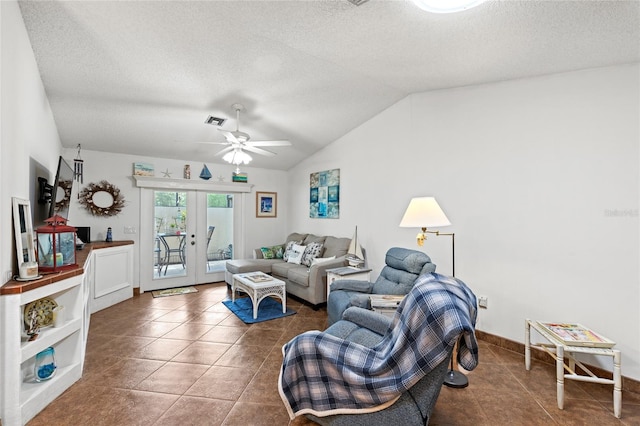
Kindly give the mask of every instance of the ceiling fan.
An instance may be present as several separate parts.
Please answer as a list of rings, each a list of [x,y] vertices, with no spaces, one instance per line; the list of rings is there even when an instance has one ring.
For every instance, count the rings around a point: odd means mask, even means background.
[[[236,130],[232,131],[217,129],[226,137],[226,142],[206,142],[211,144],[228,145],[214,155],[219,156],[224,155],[223,159],[229,163],[238,165],[243,163],[248,164],[252,159],[250,155],[245,150],[250,152],[267,156],[275,156],[276,153],[259,147],[272,146],[292,146],[288,140],[277,140],[255,141],[250,141],[250,135],[239,130],[240,124],[240,112],[246,110],[242,104],[236,103],[231,106],[236,112]]]

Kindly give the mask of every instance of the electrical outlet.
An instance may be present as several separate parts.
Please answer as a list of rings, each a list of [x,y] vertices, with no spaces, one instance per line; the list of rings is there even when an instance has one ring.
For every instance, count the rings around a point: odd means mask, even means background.
[[[136,234],[136,228],[133,226],[125,226],[124,229],[124,234]]]
[[[5,278],[4,282],[8,282],[9,281],[13,278],[12,275],[12,270],[11,272],[10,270],[5,272]]]
[[[488,307],[488,296],[479,296],[478,299],[478,306],[481,308],[487,309]]]

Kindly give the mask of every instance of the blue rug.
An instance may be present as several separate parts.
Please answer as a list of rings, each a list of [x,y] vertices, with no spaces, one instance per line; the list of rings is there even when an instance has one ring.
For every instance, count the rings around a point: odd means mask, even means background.
[[[235,302],[228,300],[224,300],[222,303],[238,317],[244,322],[248,324],[256,323],[284,317],[295,314],[295,310],[287,308],[286,313],[282,313],[282,304],[278,301],[270,297],[267,297],[261,301],[258,307],[258,315],[256,319],[253,318],[253,306],[249,297],[243,297],[241,298],[236,298]]]

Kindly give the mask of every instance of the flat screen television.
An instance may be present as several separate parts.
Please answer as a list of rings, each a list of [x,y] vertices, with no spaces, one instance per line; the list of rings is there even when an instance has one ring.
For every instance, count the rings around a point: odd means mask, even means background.
[[[51,193],[51,201],[49,209],[49,217],[56,215],[56,214],[67,219],[68,218],[70,203],[74,180],[74,169],[60,156],[59,158],[55,180],[53,183]]]

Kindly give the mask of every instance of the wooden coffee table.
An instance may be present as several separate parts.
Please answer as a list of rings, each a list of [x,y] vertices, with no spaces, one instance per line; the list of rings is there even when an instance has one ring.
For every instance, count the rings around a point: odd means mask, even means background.
[[[280,298],[282,302],[283,313],[286,313],[286,286],[284,281],[272,277],[262,272],[250,272],[246,273],[234,274],[232,281],[232,301],[235,302],[236,289],[242,291],[248,294],[252,302],[253,308],[253,318],[256,319],[260,302],[267,296],[276,296]],[[262,279],[255,281],[256,277],[261,277]]]

